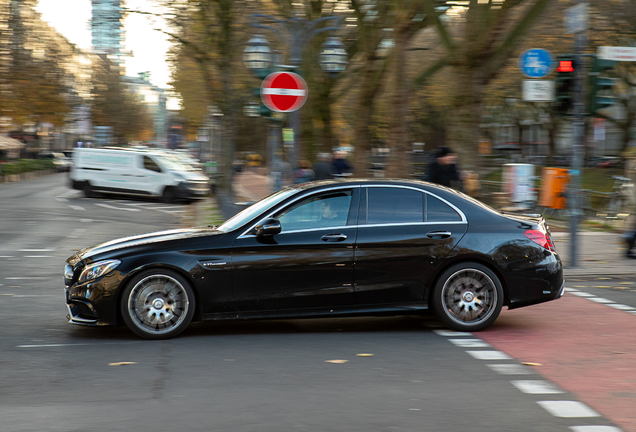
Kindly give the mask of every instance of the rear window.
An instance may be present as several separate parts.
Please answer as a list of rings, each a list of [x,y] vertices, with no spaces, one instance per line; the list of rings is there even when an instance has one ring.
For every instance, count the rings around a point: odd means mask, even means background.
[[[444,222],[461,221],[461,216],[450,206],[439,199],[430,195],[426,195],[426,222]]]

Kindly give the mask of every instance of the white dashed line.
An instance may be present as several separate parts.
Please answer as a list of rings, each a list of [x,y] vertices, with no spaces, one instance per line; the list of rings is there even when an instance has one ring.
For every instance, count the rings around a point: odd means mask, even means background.
[[[616,303],[613,301],[608,299],[597,297],[590,297],[589,300],[599,303],[604,304]]]
[[[464,348],[492,348],[489,344],[479,339],[447,339],[452,343],[457,346]]]
[[[580,290],[573,288],[567,288],[567,287],[563,289],[567,292],[577,292]]]
[[[74,205],[69,205],[70,208],[77,211],[85,211],[86,209],[80,206]]]
[[[577,292],[571,292],[571,294],[576,296],[583,297],[595,297],[593,296],[595,295],[584,292],[580,292],[581,291]]]
[[[564,392],[552,384],[546,381],[540,380],[516,380],[511,382],[514,386],[522,392],[528,394],[559,394]]]
[[[512,358],[506,354],[502,352],[498,351],[489,351],[483,350],[485,351],[465,351],[474,358],[480,360],[512,360]]]
[[[49,279],[49,277],[5,277],[5,280],[38,280]]]
[[[135,212],[142,211],[136,208],[125,208],[112,206],[107,204],[97,203],[94,205],[118,210],[131,211]]]
[[[489,364],[487,366],[496,372],[503,375],[528,375],[535,374],[533,370],[527,367],[519,364]]]
[[[599,417],[600,415],[583,403],[576,401],[536,401],[539,405],[551,414],[557,417],[568,418],[591,417]]]
[[[434,334],[435,333],[440,336],[449,337],[469,336],[473,336],[473,334],[472,333],[464,332],[460,332],[449,330],[434,330]]]
[[[574,432],[622,432],[621,429],[612,426],[590,425],[588,426],[571,426],[570,429]]]
[[[608,306],[621,310],[626,311],[634,310],[635,309],[634,307],[622,304],[608,304]]]

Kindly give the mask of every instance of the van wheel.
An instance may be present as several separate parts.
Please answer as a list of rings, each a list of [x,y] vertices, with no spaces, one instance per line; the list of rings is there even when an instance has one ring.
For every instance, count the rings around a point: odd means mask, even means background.
[[[89,182],[86,182],[82,188],[85,196],[88,198],[93,198],[97,196],[96,192],[93,189]]]
[[[169,203],[176,201],[178,197],[178,191],[173,187],[166,187],[163,192],[162,197],[163,201]]]

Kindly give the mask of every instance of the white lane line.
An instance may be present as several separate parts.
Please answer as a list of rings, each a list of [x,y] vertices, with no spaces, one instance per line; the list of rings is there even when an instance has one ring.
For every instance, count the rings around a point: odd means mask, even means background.
[[[94,221],[91,219],[80,219],[80,222],[85,223],[90,223]]]
[[[618,428],[612,426],[594,425],[588,425],[586,426],[574,426],[568,427],[574,432],[622,432],[622,430]]]
[[[473,334],[472,333],[464,332],[460,332],[449,330],[434,330],[434,333],[438,334],[438,335],[447,337],[460,336],[473,336]]]
[[[576,296],[583,297],[594,297],[594,295],[586,292],[571,292],[571,294]]]
[[[70,208],[77,211],[85,211],[86,209],[80,206],[74,205],[69,205]]]
[[[14,258],[14,256],[0,256],[0,258]]]
[[[616,309],[627,311],[630,311],[635,309],[634,307],[622,304],[609,304],[607,305]]]
[[[489,351],[483,350],[485,351],[465,351],[474,358],[480,360],[512,360],[512,358],[506,354],[502,352],[498,351]]]
[[[38,280],[49,279],[49,277],[5,277],[5,280]]]
[[[22,258],[54,258],[54,256],[46,255],[27,255]]]
[[[597,297],[589,298],[589,300],[599,303],[604,304],[616,303],[614,301],[604,298]]]
[[[99,206],[114,209],[118,210],[133,211],[135,212],[142,211],[136,208],[124,208],[112,206],[111,206],[107,204],[97,203],[94,205]]]
[[[68,199],[59,197],[54,198],[57,200],[55,201],[62,202],[68,202]]]
[[[75,229],[72,233],[67,236],[67,238],[76,238],[86,231],[86,229],[78,228],[79,229]]]
[[[17,251],[22,252],[53,252],[56,250],[54,249],[20,249]]]
[[[62,198],[67,197],[71,195],[76,194],[79,192],[77,191],[72,189],[70,190],[65,192],[57,196],[57,198]]]
[[[88,343],[66,344],[61,343],[55,344],[29,344],[15,346],[18,348],[37,348],[60,347],[65,347],[84,346],[107,345],[122,345],[135,344],[139,342],[114,342],[112,343],[105,343],[101,344],[95,343]]]
[[[568,418],[591,417],[599,417],[600,415],[583,403],[576,401],[536,401],[539,405],[551,414],[557,417]]]
[[[450,342],[459,347],[466,348],[492,348],[489,344],[479,339],[448,339]]]
[[[567,286],[564,290],[567,292],[577,292],[580,290],[573,288],[567,288]]]
[[[4,295],[14,297],[53,297],[57,297],[59,296],[53,295],[36,295],[18,294],[2,294]]]
[[[535,373],[528,367],[518,364],[488,364],[487,366],[496,372],[503,375],[530,375]]]
[[[178,206],[164,206],[162,207],[146,207],[146,209],[154,210],[165,209],[178,209],[182,208]]]
[[[559,394],[564,392],[551,383],[541,380],[516,380],[511,382],[514,386],[522,392],[528,394]]]

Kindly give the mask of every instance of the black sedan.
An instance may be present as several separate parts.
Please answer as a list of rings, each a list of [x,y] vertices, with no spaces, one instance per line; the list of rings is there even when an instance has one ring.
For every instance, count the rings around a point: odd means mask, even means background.
[[[194,320],[215,320],[417,314],[431,309],[446,327],[462,331],[477,331],[492,325],[504,305],[510,309],[557,299],[563,295],[563,268],[543,217],[503,214],[461,193],[425,182],[402,180],[331,180],[297,185],[281,190],[244,210],[220,226],[163,231],[114,240],[81,251],[68,258],[64,273],[66,300],[70,323],[93,326],[126,324],[136,335],[153,340],[177,336]]]

